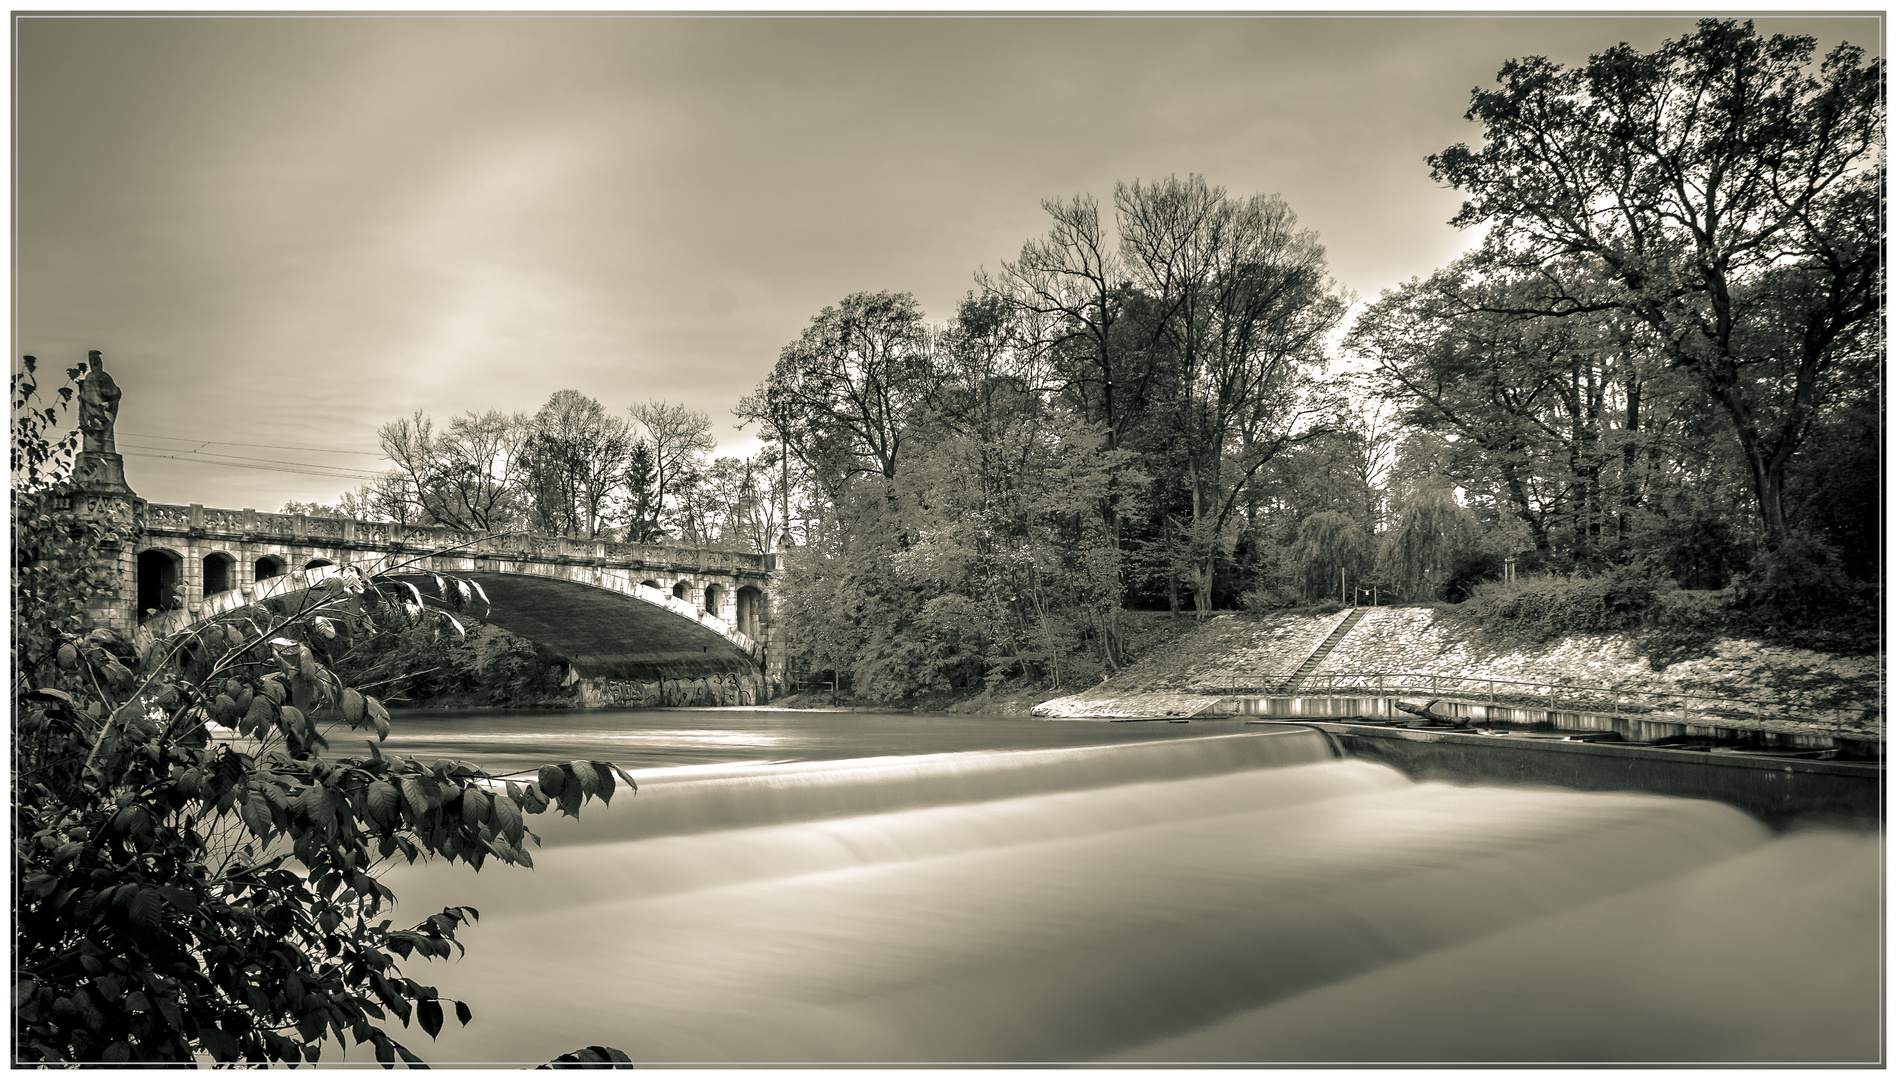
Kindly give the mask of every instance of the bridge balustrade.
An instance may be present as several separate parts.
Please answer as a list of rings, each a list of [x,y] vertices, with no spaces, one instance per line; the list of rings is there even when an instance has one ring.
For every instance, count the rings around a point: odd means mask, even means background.
[[[146,527],[151,532],[231,536],[257,542],[294,542],[325,541],[351,548],[442,552],[446,554],[523,559],[588,559],[747,573],[767,574],[777,568],[774,555],[703,548],[674,544],[646,544],[608,540],[583,540],[526,533],[483,534],[441,526],[414,525],[153,503],[146,509]]]

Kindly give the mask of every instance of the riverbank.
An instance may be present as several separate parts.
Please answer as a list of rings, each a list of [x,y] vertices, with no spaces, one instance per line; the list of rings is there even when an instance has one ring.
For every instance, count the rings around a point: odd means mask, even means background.
[[[1701,657],[1669,664],[1657,663],[1628,635],[1572,635],[1542,646],[1502,649],[1473,641],[1467,627],[1429,607],[1344,609],[1331,612],[1220,613],[1137,664],[1082,692],[1041,703],[1035,714],[1051,718],[1087,719],[1196,714],[1227,698],[1294,693],[1397,694],[1647,716],[1744,729],[1818,733],[1839,732],[1862,738],[1882,738],[1883,657],[1837,655],[1767,645],[1746,639],[1719,639]]]

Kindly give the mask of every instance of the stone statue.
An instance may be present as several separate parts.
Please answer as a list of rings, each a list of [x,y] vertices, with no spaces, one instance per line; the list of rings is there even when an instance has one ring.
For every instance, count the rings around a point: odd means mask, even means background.
[[[114,426],[122,391],[104,369],[101,352],[94,350],[89,352],[89,370],[80,383],[79,392],[79,425],[83,433],[82,451],[109,453],[115,453]]]

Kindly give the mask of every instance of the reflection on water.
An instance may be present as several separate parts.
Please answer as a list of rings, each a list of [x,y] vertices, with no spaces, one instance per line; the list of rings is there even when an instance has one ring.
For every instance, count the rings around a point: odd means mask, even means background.
[[[388,875],[411,919],[452,901],[483,910],[459,963],[410,964],[410,973],[473,1005],[474,1024],[413,1045],[435,1063],[535,1063],[589,1043],[619,1046],[639,1062],[935,1062],[1870,1061],[1878,1054],[1878,840],[1824,831],[1776,838],[1742,813],[1712,803],[1642,796],[1414,783],[1380,765],[1334,758],[1323,737],[1300,729],[1179,739],[1183,726],[981,722],[880,729],[848,716],[810,752],[788,727],[670,713],[649,728],[710,736],[675,753],[687,767],[639,770],[640,795],[576,822],[542,818],[538,870],[405,867]],[[723,735],[782,738],[774,752],[806,761],[741,765],[749,744]],[[965,745],[925,756],[883,757],[910,732]],[[488,730],[452,756],[489,752],[499,732]],[[546,732],[546,741],[577,745],[598,735]],[[1114,744],[1050,748],[1046,737]],[[1016,737],[1027,746],[968,750]]]

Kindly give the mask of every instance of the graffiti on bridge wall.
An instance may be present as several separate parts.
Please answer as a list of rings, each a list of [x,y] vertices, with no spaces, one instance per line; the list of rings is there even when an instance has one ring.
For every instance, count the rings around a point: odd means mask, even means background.
[[[727,673],[692,679],[665,679],[647,682],[636,680],[589,680],[581,687],[586,705],[598,707],[674,707],[700,705],[753,705],[768,701],[771,695],[769,684],[756,673],[732,674]]]

